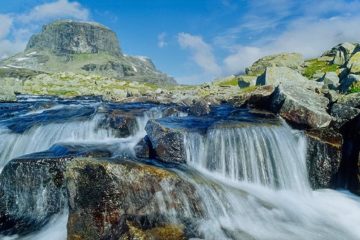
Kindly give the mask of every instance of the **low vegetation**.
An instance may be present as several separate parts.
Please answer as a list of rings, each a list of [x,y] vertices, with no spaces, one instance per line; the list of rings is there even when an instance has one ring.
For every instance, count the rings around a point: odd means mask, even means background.
[[[326,61],[322,61],[318,59],[312,59],[305,62],[307,63],[306,68],[305,66],[303,75],[310,79],[314,76],[315,73],[320,72],[326,73],[327,72],[336,72],[339,70],[339,66],[335,64],[330,64]]]

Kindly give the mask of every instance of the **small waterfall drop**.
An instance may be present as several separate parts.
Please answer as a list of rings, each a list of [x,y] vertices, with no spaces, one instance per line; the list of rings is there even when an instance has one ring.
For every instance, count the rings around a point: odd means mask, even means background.
[[[239,128],[214,128],[209,130],[205,136],[198,133],[190,133],[186,134],[185,139],[186,152],[188,164],[201,171],[209,172],[233,181],[243,181],[268,186],[274,189],[288,189],[302,191],[309,190],[305,159],[306,147],[305,138],[299,134],[295,135],[288,126],[284,125],[264,126],[250,126],[252,125]]]
[[[55,143],[70,142],[93,142],[112,138],[113,134],[111,129],[98,128],[99,124],[103,117],[100,115],[95,115],[92,119],[83,121],[74,121],[62,123],[52,123],[45,125],[38,125],[33,127],[24,133],[22,134],[13,133],[9,130],[5,128],[0,128],[0,137],[4,140],[0,142],[0,170],[12,159],[27,154],[47,150]]]

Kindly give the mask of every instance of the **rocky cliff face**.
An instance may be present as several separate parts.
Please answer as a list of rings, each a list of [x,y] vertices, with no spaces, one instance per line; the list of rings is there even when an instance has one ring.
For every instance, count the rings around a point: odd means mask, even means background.
[[[96,23],[65,21],[57,21],[55,22],[44,26],[41,33],[32,36],[27,45],[26,51],[48,50],[57,55],[87,53],[106,53],[117,56],[121,55],[120,47],[115,33],[106,27]]]
[[[115,33],[106,27],[97,23],[83,22],[78,22],[67,20],[62,20],[45,25],[40,33],[35,35],[30,39],[25,51],[0,62],[0,76],[7,76],[11,73],[20,69],[38,71],[46,73],[68,72],[80,74],[89,74],[115,78],[125,80],[162,84],[176,84],[175,80],[158,70],[149,58],[143,57],[129,56],[122,54],[118,40]],[[21,76],[15,76],[15,78],[21,78]]]

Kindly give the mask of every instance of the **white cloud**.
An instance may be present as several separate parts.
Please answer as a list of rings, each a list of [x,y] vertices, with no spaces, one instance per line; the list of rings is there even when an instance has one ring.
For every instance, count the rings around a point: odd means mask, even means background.
[[[166,42],[166,38],[167,34],[164,32],[163,32],[159,34],[158,37],[158,47],[161,48],[162,48],[168,45],[167,40]]]
[[[42,4],[35,7],[29,12],[19,16],[18,19],[23,22],[36,21],[41,21],[50,19],[63,18],[72,18],[80,20],[87,20],[89,17],[89,12],[86,8],[82,7],[80,3],[76,2],[70,2],[67,0],[59,0],[54,2]]]
[[[240,23],[226,30],[214,39],[214,44],[218,47],[222,48],[229,53],[223,60],[223,73],[228,74],[240,72],[259,58],[267,55],[284,52],[298,52],[303,54],[307,58],[318,56],[327,50],[339,43],[347,41],[352,42],[360,42],[360,17],[358,13],[360,10],[360,1],[330,0],[320,0],[316,2],[309,0],[298,2],[279,0],[268,0],[266,1],[252,1],[250,11],[241,19]],[[252,42],[244,38],[252,36]]]
[[[217,63],[214,55],[212,49],[212,47],[203,40],[202,37],[189,34],[190,33],[178,33],[178,41],[181,47],[185,49],[189,49],[192,55],[192,59],[205,73],[209,73],[215,76],[221,74],[221,69]]]
[[[0,39],[2,39],[7,36],[10,31],[13,21],[13,20],[9,15],[1,14],[0,15],[0,23],[1,21],[0,28]]]
[[[42,24],[55,19],[64,18],[68,18],[80,20],[88,20],[90,15],[89,10],[83,7],[80,3],[66,0],[58,0],[52,2],[39,5],[32,8],[29,12],[21,13],[16,13],[0,14],[0,59],[14,54],[23,50],[26,46],[28,40],[33,33],[37,31]]]

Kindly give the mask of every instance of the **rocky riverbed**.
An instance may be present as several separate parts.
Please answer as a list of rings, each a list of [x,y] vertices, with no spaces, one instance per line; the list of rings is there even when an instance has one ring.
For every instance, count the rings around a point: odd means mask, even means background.
[[[114,103],[95,98],[62,99],[19,96],[18,102],[1,104],[0,116],[1,136],[0,213],[0,236],[12,239],[102,239],[264,239],[274,235],[278,239],[322,239],[340,235],[348,239],[357,239],[360,235],[355,226],[360,220],[360,199],[354,195],[329,188],[338,189],[348,173],[343,170],[343,137],[330,132],[291,129],[282,118],[273,113],[225,104],[210,107],[208,111],[195,111],[191,108],[172,105],[141,103]],[[353,221],[347,221],[351,214]]]
[[[237,240],[268,239],[360,239],[358,227],[360,223],[360,122],[359,63],[360,43],[342,43],[325,52],[319,58],[305,59],[298,53],[282,53],[264,57],[255,62],[242,73],[195,86],[177,85],[174,79],[159,71],[149,58],[125,55],[120,48],[116,35],[108,28],[97,23],[66,21],[47,24],[40,33],[32,37],[24,52],[0,61],[0,238],[25,240],[104,239],[167,239],[233,239]]]

